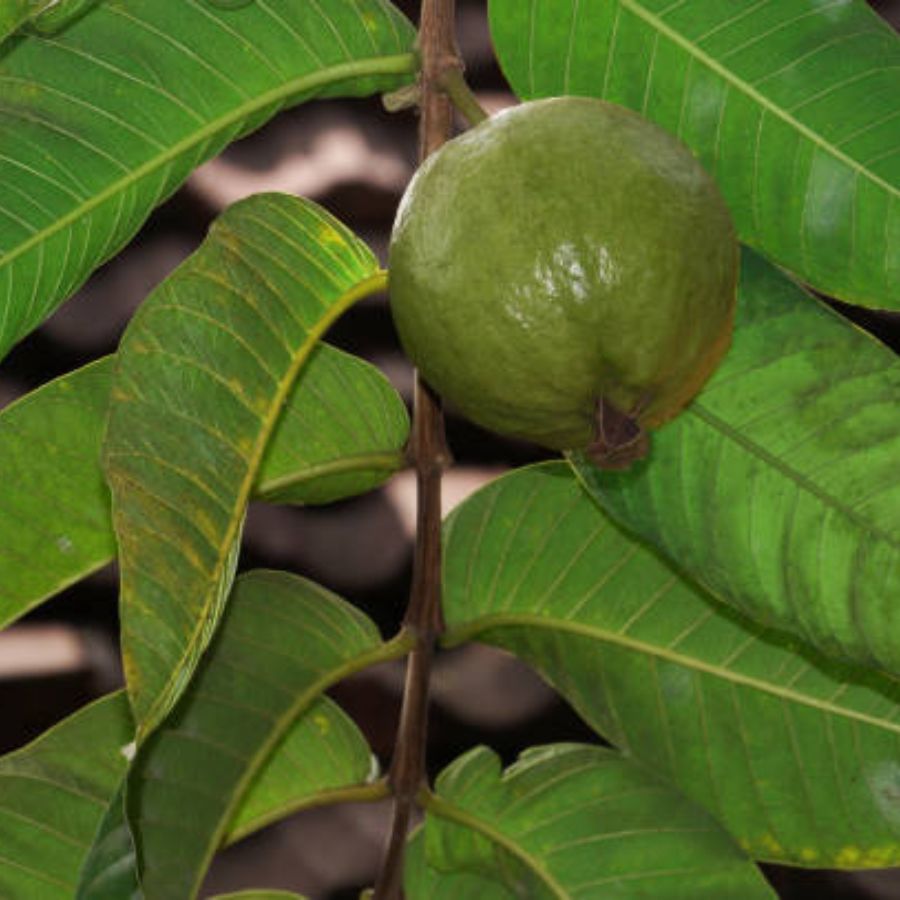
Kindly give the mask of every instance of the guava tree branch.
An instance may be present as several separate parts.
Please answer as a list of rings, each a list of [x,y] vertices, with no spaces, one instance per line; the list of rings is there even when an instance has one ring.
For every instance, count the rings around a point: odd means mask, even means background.
[[[435,641],[441,629],[440,589],[441,581],[441,475],[449,460],[440,400],[417,375],[415,388],[413,426],[410,449],[417,476],[417,528],[410,601],[403,624],[416,641],[408,659],[403,703],[389,779],[394,796],[393,817],[386,856],[374,890],[374,900],[394,900],[401,896],[404,849],[416,796],[426,778],[425,760],[430,672]],[[452,134],[453,106],[442,88],[444,72],[461,66],[455,38],[455,0],[422,0],[419,37],[421,58],[420,95],[420,161],[438,149]]]

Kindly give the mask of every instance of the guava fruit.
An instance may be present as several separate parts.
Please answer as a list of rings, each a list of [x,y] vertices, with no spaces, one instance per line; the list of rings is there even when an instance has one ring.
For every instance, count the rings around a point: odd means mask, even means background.
[[[504,111],[442,146],[415,174],[400,204],[391,237],[389,275],[392,314],[402,346],[428,383],[470,419],[489,429],[559,450],[585,449],[599,465],[619,469],[647,452],[646,431],[674,417],[694,396],[722,358],[730,342],[738,266],[737,242],[729,213],[715,183],[686,148],[658,126],[621,107],[594,99],[567,97],[535,101]]]

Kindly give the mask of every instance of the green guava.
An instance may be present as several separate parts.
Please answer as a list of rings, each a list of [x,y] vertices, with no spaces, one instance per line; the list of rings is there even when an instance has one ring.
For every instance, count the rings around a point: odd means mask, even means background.
[[[646,431],[674,417],[695,395],[722,358],[730,343],[738,267],[738,248],[730,215],[717,187],[688,149],[659,127],[628,110],[596,99],[567,97],[535,101],[505,111],[447,143],[421,166],[405,193],[392,231],[389,266],[392,313],[401,343],[427,382],[471,420],[489,429],[559,450],[586,449],[599,465],[619,469],[647,452]]]

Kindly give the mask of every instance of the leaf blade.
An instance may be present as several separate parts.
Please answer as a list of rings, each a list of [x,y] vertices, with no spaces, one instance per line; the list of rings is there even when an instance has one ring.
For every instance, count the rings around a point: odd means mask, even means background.
[[[314,205],[286,195],[257,195],[235,205],[218,219],[204,245],[150,296],[130,324],[120,348],[104,446],[104,466],[113,499],[113,519],[120,551],[122,640],[126,679],[141,741],[175,704],[216,626],[233,577],[245,511],[265,451],[296,378],[326,328],[350,305],[383,285],[384,278],[372,253],[335,219]]]
[[[734,344],[719,369],[686,413],[654,435],[650,460],[627,473],[602,475],[581,458],[574,458],[580,478],[608,512],[666,554],[721,599],[762,620],[797,633],[826,652],[897,672],[900,661],[888,599],[900,585],[900,482],[897,478],[900,434],[894,410],[900,391],[900,363],[892,352],[818,303],[754,255],[744,252]]]
[[[524,8],[513,0],[490,0],[492,33],[504,71],[517,93],[525,99],[571,93],[601,97],[629,107],[658,122],[688,143],[718,180],[734,216],[740,237],[824,292],[866,305],[898,307],[900,266],[900,158],[896,156],[897,120],[894,99],[900,89],[900,41],[864,2],[841,2],[811,7],[800,0],[775,5],[747,2],[724,5],[711,0],[688,5],[656,0],[566,0],[562,3],[537,1]]]
[[[485,900],[513,900],[514,896],[499,883],[469,872],[460,871],[452,873],[441,872],[429,865],[425,853],[425,834],[421,825],[412,834],[407,843],[404,859],[404,894],[412,900],[452,900],[461,896],[476,896]]]
[[[722,606],[620,528],[597,507],[564,465],[553,463],[519,471],[499,479],[458,507],[447,521],[445,537],[445,609],[450,644],[474,637],[512,651],[533,665],[561,692],[592,727],[622,750],[674,784],[717,817],[755,858],[819,867],[883,867],[900,861],[900,824],[890,797],[891,763],[900,751],[900,694],[895,680],[830,660],[777,631],[769,630]]]
[[[37,896],[51,900],[68,900],[73,896],[82,863],[94,833],[128,765],[120,749],[132,739],[133,731],[125,693],[115,693],[87,706],[23,748],[0,758],[0,834],[3,850],[0,854],[0,893],[9,900],[29,900]]]
[[[633,763],[611,751],[587,745],[553,745],[528,749],[513,766],[501,774],[498,757],[482,746],[455,761],[439,777],[436,792],[426,802],[425,854],[430,866],[442,872],[467,871],[501,884],[513,895],[560,900],[572,897],[772,897],[761,875],[709,815]]]
[[[25,396],[0,412],[0,482],[5,486],[0,505],[0,628],[7,625],[48,598],[114,560],[116,550],[110,510],[110,498],[99,461],[115,360],[107,357],[59,378]],[[404,451],[410,424],[404,403],[377,368],[322,343],[313,352],[289,398],[265,454],[253,496],[281,503],[325,503],[371,490],[406,465]],[[352,426],[341,423],[352,415]]]
[[[334,798],[338,788],[359,786],[358,797],[384,795],[383,785],[371,785],[371,757],[362,735],[339,709],[320,695],[331,683],[367,665],[402,655],[409,649],[406,637],[384,644],[372,622],[350,605],[315,584],[285,573],[259,571],[240,577],[221,629],[183,701],[142,748],[129,775],[128,798],[129,819],[137,844],[142,889],[147,899],[194,896],[213,852],[224,842],[238,839],[281,815]]]
[[[305,900],[301,895],[287,891],[273,890],[258,890],[250,889],[246,891],[217,895],[211,900]]]
[[[109,494],[99,462],[110,380],[110,361],[106,358],[50,383],[7,407],[0,414],[0,481],[4,486],[0,509],[0,626],[5,626],[41,601],[105,565],[116,553],[109,511]]]
[[[326,10],[318,5],[256,2],[234,11],[196,2],[130,0],[126,3],[102,4],[58,36],[29,36],[5,55],[0,90],[0,158],[4,205],[0,211],[0,269],[5,287],[0,299],[0,356],[41,321],[135,233],[153,207],[172,192],[200,162],[211,157],[235,137],[256,128],[284,106],[315,97],[364,95],[397,87],[411,78],[417,65],[411,52],[414,30],[387,0],[339,0]],[[229,74],[235,59],[245,62],[240,82]],[[97,82],[116,86],[100,93],[92,88]]]

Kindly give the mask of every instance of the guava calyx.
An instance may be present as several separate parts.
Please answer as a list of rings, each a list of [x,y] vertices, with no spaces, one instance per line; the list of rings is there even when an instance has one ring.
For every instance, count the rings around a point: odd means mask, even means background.
[[[599,397],[597,402],[596,413],[596,428],[594,440],[585,449],[585,453],[598,467],[610,470],[620,470],[629,468],[631,464],[646,457],[650,448],[649,434],[641,426],[639,420],[640,409],[636,409],[629,413],[623,413],[603,397]]]

